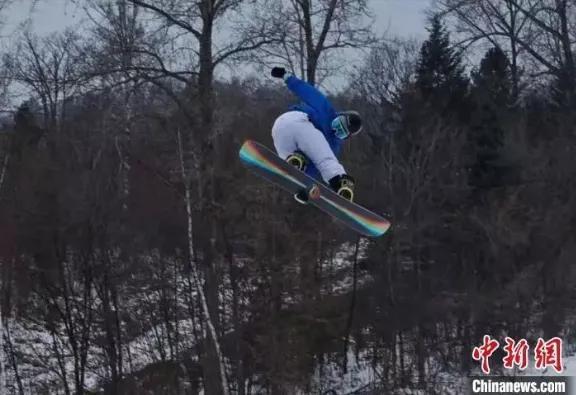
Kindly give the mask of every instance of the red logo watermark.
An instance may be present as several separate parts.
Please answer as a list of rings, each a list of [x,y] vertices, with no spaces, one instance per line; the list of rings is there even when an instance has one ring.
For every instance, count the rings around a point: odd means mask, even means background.
[[[557,373],[562,373],[563,369],[562,356],[562,339],[555,337],[545,342],[542,338],[538,339],[534,352],[535,369],[545,369],[551,366]],[[529,346],[526,339],[521,339],[517,341],[509,337],[505,337],[505,344],[502,349],[506,353],[502,360],[504,368],[509,369],[516,367],[523,371],[528,366],[529,358]],[[493,339],[488,335],[484,335],[482,345],[473,348],[472,357],[475,361],[480,361],[482,371],[485,375],[490,373],[490,367],[489,360],[497,349],[501,346],[497,339]]]
[[[506,344],[503,349],[507,353],[503,359],[503,364],[505,368],[510,369],[514,368],[515,364],[520,370],[524,370],[528,365],[528,353],[529,347],[528,343],[526,339],[522,339],[517,342],[513,338],[506,337],[505,340]]]
[[[536,364],[534,365],[539,369],[544,369],[549,366],[553,367],[556,372],[560,373],[563,371],[562,356],[562,339],[555,337],[545,342],[542,338],[539,338],[535,349],[534,354]]]
[[[491,339],[489,335],[484,335],[483,339],[483,343],[480,347],[475,347],[473,350],[472,356],[474,360],[481,361],[481,367],[482,371],[486,374],[490,373],[489,359],[492,355],[499,347],[499,343],[496,339]]]

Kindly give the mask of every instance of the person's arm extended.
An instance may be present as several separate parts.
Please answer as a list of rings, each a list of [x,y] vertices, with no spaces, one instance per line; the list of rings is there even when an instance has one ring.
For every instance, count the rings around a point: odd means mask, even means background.
[[[313,86],[306,82],[290,74],[285,80],[287,87],[301,100],[313,108],[324,111],[333,107],[326,96]]]
[[[280,67],[276,67],[272,69],[271,75],[276,78],[283,78],[288,88],[301,100],[313,108],[320,111],[328,111],[332,110],[332,106],[328,99],[317,89],[308,83],[292,75],[288,74],[284,68]]]

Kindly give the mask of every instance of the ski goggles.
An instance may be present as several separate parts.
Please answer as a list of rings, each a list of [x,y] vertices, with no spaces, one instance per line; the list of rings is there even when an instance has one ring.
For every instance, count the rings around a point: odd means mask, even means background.
[[[340,139],[343,140],[349,137],[350,133],[347,127],[346,117],[342,115],[339,115],[331,122],[331,126],[334,131],[335,135]]]

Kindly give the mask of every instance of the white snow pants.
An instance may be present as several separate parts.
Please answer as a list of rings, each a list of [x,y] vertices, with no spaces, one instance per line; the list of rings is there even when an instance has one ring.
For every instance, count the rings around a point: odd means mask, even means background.
[[[283,159],[299,149],[314,165],[320,173],[324,181],[327,182],[335,176],[345,174],[345,170],[334,154],[322,132],[315,128],[313,124],[309,121],[307,114],[299,111],[290,111],[283,114],[277,118],[272,128],[272,134],[274,145],[278,155]]]

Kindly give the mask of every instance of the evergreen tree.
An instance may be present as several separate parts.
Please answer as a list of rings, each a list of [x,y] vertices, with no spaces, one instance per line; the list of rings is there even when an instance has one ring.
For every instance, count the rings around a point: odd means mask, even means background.
[[[12,143],[12,153],[17,157],[21,157],[23,150],[29,147],[32,148],[36,147],[43,134],[43,130],[38,126],[31,108],[31,103],[25,101],[17,110],[14,116],[14,130],[15,132]]]
[[[511,107],[512,93],[512,79],[509,61],[505,53],[498,46],[488,50],[480,63],[479,69],[472,73],[473,88],[471,94],[474,110],[471,118],[470,141],[473,160],[470,176],[470,184],[480,188],[487,188],[501,184],[505,171],[501,156],[504,136],[504,123]]]
[[[487,51],[480,64],[479,70],[472,73],[474,93],[476,100],[482,101],[484,105],[491,105],[497,108],[509,105],[512,98],[512,79],[509,60],[504,52],[498,47],[493,47]]]
[[[550,86],[552,103],[557,107],[566,109],[569,108],[573,108],[576,101],[576,83],[574,75],[574,72],[567,67],[560,70],[552,81]]]
[[[431,26],[427,29],[429,33],[429,37],[423,44],[420,51],[420,56],[417,69],[417,74],[416,85],[424,98],[434,103],[450,104],[463,98],[466,94],[467,85],[468,81],[464,74],[461,56],[451,45],[449,35],[439,16],[434,16],[431,20]]]

